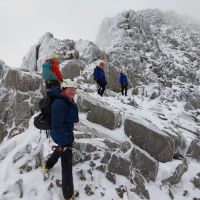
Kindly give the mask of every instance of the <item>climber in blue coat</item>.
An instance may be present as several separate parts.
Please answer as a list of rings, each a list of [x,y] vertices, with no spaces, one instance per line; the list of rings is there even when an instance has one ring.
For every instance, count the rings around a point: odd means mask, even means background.
[[[128,79],[124,71],[123,71],[120,73],[119,82],[121,85],[121,91],[122,95],[123,95],[127,96],[128,84]]]
[[[96,81],[97,85],[97,91],[100,96],[103,96],[104,90],[105,92],[105,86],[107,85],[106,76],[105,78],[105,73],[104,69],[105,63],[104,61],[100,60],[98,66],[97,65],[94,71],[94,80]]]

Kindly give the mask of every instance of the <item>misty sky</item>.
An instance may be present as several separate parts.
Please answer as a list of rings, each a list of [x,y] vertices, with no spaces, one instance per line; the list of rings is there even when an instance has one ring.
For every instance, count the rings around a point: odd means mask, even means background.
[[[21,66],[22,59],[32,45],[36,44],[41,36],[46,32],[51,32],[56,38],[63,39],[74,39],[72,40],[85,39],[95,41],[95,37],[101,22],[106,17],[111,17],[124,10],[132,9],[137,11],[138,10],[148,8],[159,8],[162,10],[173,10],[180,14],[184,14],[200,20],[200,0],[0,0],[0,23],[1,27],[0,34],[0,60],[3,60],[8,66],[17,67]]]

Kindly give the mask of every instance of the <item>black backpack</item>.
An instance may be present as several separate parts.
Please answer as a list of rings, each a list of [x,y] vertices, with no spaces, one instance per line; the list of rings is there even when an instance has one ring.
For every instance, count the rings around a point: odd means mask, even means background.
[[[42,99],[41,99],[39,103],[39,107],[41,112],[35,117],[34,118],[34,125],[37,129],[44,130],[50,130],[51,126],[51,105],[53,101],[55,98],[55,97],[48,95],[46,96]]]

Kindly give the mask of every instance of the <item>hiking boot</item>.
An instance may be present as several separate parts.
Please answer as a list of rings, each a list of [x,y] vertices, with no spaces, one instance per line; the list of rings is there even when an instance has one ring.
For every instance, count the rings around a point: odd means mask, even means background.
[[[76,200],[79,196],[79,191],[77,190],[75,190],[73,196],[70,198],[66,198],[63,200]]]
[[[47,167],[43,167],[42,170],[43,173],[48,173],[49,169]]]

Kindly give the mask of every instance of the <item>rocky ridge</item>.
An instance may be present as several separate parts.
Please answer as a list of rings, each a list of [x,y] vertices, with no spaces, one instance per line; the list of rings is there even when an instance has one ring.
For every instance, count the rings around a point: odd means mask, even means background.
[[[199,132],[199,119],[198,115],[199,109],[198,44],[199,30],[194,25],[184,24],[183,20],[172,13],[163,13],[157,10],[146,10],[138,12],[130,11],[121,13],[116,17],[104,22],[102,30],[109,24],[110,28],[105,33],[110,42],[98,44],[106,51],[101,51],[94,43],[87,41],[58,40],[48,33],[43,36],[37,45],[33,46],[25,57],[22,66],[24,70],[11,69],[2,62],[0,64],[0,76],[1,94],[0,107],[2,111],[0,117],[0,135],[3,142],[1,146],[0,163],[12,163],[21,176],[10,184],[9,177],[3,177],[6,186],[1,190],[2,199],[10,199],[14,190],[18,198],[24,198],[29,192],[34,197],[40,198],[41,194],[35,184],[27,193],[25,186],[27,182],[26,175],[33,173],[38,176],[41,167],[50,149],[47,139],[34,129],[36,135],[32,135],[19,147],[21,137],[26,138],[27,133],[26,128],[30,127],[29,120],[38,109],[37,105],[40,98],[44,95],[42,80],[39,74],[42,62],[52,52],[57,52],[60,56],[61,67],[65,78],[75,78],[79,84],[79,89],[77,102],[81,113],[81,123],[76,126],[75,135],[76,139],[75,148],[83,154],[84,158],[74,160],[75,170],[75,179],[84,190],[80,192],[83,198],[91,199],[95,197],[101,199],[112,199],[98,180],[95,175],[103,175],[114,192],[115,199],[155,199],[150,188],[151,184],[155,183],[154,187],[158,186],[157,191],[169,193],[166,198],[174,199],[178,196],[179,184],[184,184],[182,177],[191,173],[192,163],[198,163],[200,159]],[[109,82],[108,89],[104,98],[96,97],[94,93],[95,89],[91,75],[96,62],[100,58],[106,60],[106,71]],[[60,168],[56,165],[56,170],[52,170],[50,178],[43,182],[39,179],[49,193],[49,198],[54,192],[58,199],[61,194],[59,189],[61,181],[59,177]],[[122,67],[125,67],[130,81],[129,97],[125,99],[117,94],[118,88],[117,77]],[[193,172],[190,181],[193,188],[193,194],[186,185],[182,192],[182,197],[188,199],[197,199],[199,192],[199,175]],[[174,158],[181,158],[185,157],[176,164],[176,168],[167,176],[160,176],[164,165],[175,162]],[[124,135],[122,140],[117,140],[114,134],[119,132]],[[101,125],[101,129],[93,128],[93,124]],[[119,181],[121,176],[125,177],[122,185]],[[99,30],[101,37],[105,37]],[[10,173],[4,169],[5,174]]]

